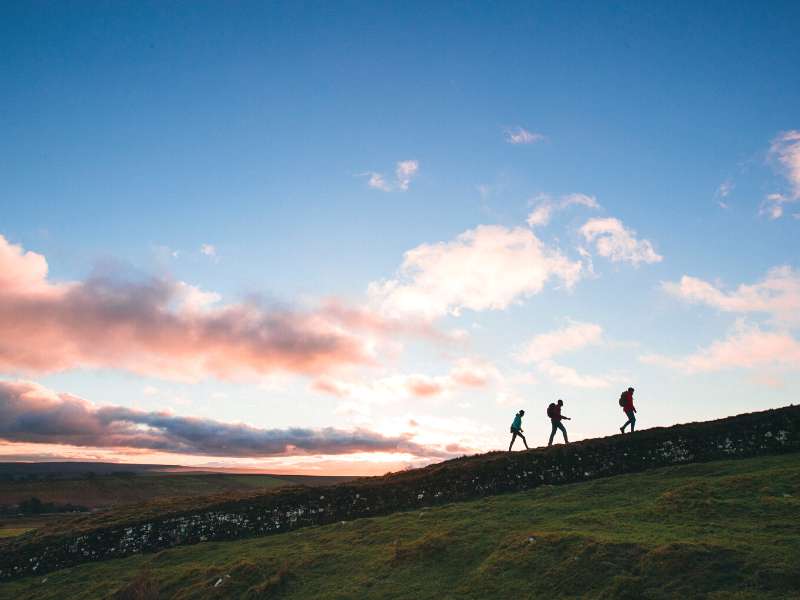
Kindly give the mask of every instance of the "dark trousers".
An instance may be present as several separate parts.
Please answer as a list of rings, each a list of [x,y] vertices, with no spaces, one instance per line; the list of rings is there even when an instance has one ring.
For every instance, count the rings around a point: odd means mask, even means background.
[[[552,429],[549,440],[548,446],[552,445],[555,434],[560,429],[563,434],[564,439],[565,443],[569,443],[566,430],[560,420],[556,419],[551,419]]]
[[[635,427],[636,419],[634,411],[630,410],[630,411],[626,410],[625,413],[628,417],[628,421],[620,428],[624,431],[625,428],[629,423],[630,425],[631,432],[633,432]]]
[[[519,437],[521,438],[524,444],[526,449],[528,449],[527,443],[525,438],[523,434],[518,430],[512,429],[511,431],[512,435],[511,442],[509,446],[509,451],[510,451],[516,438]]]

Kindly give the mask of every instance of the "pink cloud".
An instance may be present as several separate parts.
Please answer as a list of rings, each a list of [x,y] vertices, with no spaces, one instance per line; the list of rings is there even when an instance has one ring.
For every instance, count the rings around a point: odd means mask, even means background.
[[[118,277],[94,276],[84,281],[53,283],[47,279],[47,262],[42,255],[25,251],[0,236],[0,370],[7,372],[52,372],[75,368],[120,368],[143,374],[191,380],[211,376],[226,378],[282,372],[316,375],[356,365],[372,365],[375,340],[396,325],[360,309],[347,309],[334,302],[311,311],[264,306],[254,301],[219,306],[219,297],[181,282],[153,278],[142,281],[127,281]],[[397,328],[410,329],[410,323]]]
[[[762,280],[753,284],[741,284],[733,291],[724,291],[719,286],[695,277],[683,276],[679,282],[664,282],[661,287],[670,294],[688,302],[708,305],[722,311],[737,313],[766,313],[777,323],[793,325],[800,325],[800,275],[789,266],[780,266],[770,269]]]
[[[669,367],[689,374],[737,368],[749,369],[766,367],[800,369],[800,343],[787,332],[779,332],[764,331],[757,327],[739,323],[733,332],[726,339],[714,342],[709,346],[687,356],[676,358],[655,354],[641,356],[640,360],[645,363]]]

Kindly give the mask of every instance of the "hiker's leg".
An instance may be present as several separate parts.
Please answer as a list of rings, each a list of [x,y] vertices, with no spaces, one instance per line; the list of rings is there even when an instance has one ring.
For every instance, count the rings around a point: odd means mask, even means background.
[[[631,432],[633,432],[635,427],[636,419],[635,415],[636,414],[632,413],[629,416],[629,420],[631,427]]]
[[[548,446],[551,446],[553,442],[554,437],[556,433],[558,425],[556,421],[552,421],[552,430],[549,439]]]
[[[624,433],[625,428],[630,424],[630,418],[629,420],[625,422],[623,426],[620,428],[623,433]]]
[[[517,432],[513,432],[511,440],[509,447],[509,451],[511,451],[513,444],[518,434]]]
[[[529,448],[527,444],[526,439],[522,433],[519,433],[518,436],[522,439],[526,449],[530,449]]]
[[[558,426],[562,432],[564,439],[565,443],[567,444],[569,443],[566,429],[565,428],[561,422],[560,423],[559,421]]]

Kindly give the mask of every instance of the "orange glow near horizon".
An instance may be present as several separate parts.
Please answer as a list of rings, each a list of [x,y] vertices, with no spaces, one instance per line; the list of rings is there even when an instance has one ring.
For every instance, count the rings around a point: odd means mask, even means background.
[[[340,476],[372,476],[427,465],[438,461],[420,458],[410,454],[378,452],[370,453],[356,453],[345,455],[299,455],[257,458],[236,458],[172,454],[125,448],[90,448],[56,444],[17,443],[0,441],[0,462],[100,462],[124,464],[145,464],[178,466],[231,472],[294,475]]]

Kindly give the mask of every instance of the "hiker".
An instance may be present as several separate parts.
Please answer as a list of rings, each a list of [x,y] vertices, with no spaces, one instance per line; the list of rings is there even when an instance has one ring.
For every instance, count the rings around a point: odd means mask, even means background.
[[[636,410],[633,404],[633,398],[634,388],[630,387],[627,391],[623,392],[620,397],[619,403],[629,420],[620,428],[621,433],[624,434],[626,426],[630,423],[630,429],[631,433],[634,431],[636,420],[635,414]]]
[[[561,421],[564,420],[571,420],[570,418],[561,414],[561,409],[564,403],[562,399],[558,399],[557,403],[551,403],[548,407],[547,412],[547,416],[551,419],[552,429],[548,445],[551,446],[557,430],[560,429],[563,435],[565,444],[569,443],[566,430]]]
[[[513,444],[517,437],[521,438],[524,444],[526,449],[529,449],[525,438],[522,434],[523,431],[521,427],[521,420],[525,413],[524,410],[519,410],[515,417],[510,428],[510,431],[512,435],[511,442],[509,446],[509,451],[511,451]]]

